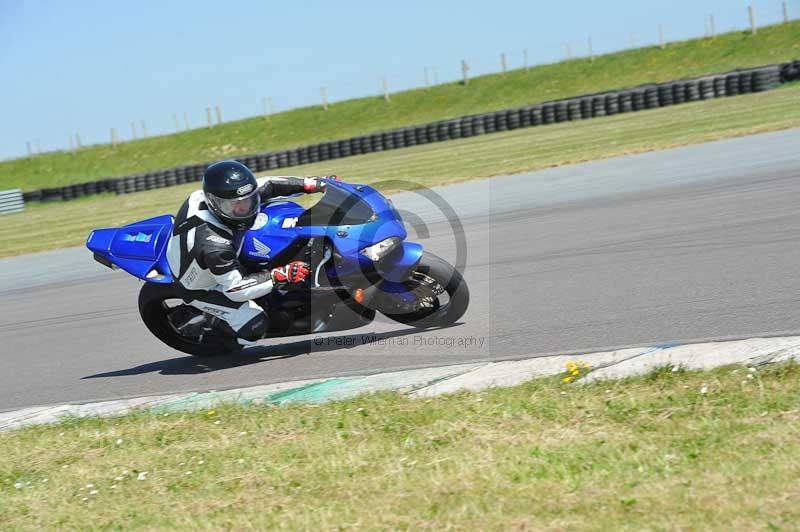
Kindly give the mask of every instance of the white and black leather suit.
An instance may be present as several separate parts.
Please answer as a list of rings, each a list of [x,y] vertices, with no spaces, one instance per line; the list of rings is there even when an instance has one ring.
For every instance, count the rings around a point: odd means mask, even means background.
[[[168,244],[167,253],[168,262],[175,278],[178,295],[188,304],[227,322],[236,334],[241,344],[247,344],[261,338],[267,327],[268,320],[263,308],[253,301],[273,291],[273,282],[269,271],[247,274],[238,259],[242,238],[216,217],[209,208],[202,189],[192,193],[177,213],[172,236]],[[261,203],[276,197],[315,191],[316,181],[301,177],[283,176],[279,177],[262,177],[257,180]]]

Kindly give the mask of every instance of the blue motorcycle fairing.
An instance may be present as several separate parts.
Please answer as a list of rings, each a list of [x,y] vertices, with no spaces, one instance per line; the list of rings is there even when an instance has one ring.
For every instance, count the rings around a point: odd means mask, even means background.
[[[369,258],[360,253],[362,249],[392,237],[405,239],[407,234],[400,215],[390,202],[372,187],[338,182],[328,182],[326,193],[318,203],[307,210],[295,203],[287,201],[269,203],[261,209],[261,222],[257,222],[257,229],[248,230],[243,237],[240,258],[246,262],[264,264],[280,254],[297,239],[324,238],[331,242],[344,260],[338,262],[334,272],[333,265],[328,264],[328,274],[334,276],[363,271],[375,265]],[[400,281],[407,279],[412,269],[418,263],[422,253],[422,245],[403,242],[402,254],[396,251],[380,264],[380,272],[387,280]],[[340,225],[329,225],[338,221],[347,222]]]
[[[260,225],[266,217],[266,223],[257,229],[250,229],[244,234],[240,254],[240,258],[246,262],[259,263],[268,263],[272,258],[277,256],[290,246],[298,236],[294,228],[297,218],[306,210],[296,203],[288,201],[269,203],[262,207],[256,223]]]
[[[404,240],[407,236],[401,217],[390,201],[372,187],[330,181],[325,194],[319,203],[307,210],[290,200],[267,203],[261,210],[254,229],[250,229],[242,235],[240,259],[245,262],[261,265],[267,264],[299,239],[324,238],[333,244],[341,258],[335,266],[329,262],[326,267],[329,277],[341,276],[375,267],[387,282],[399,283],[406,280],[422,256],[422,245],[403,241],[401,248],[393,251],[377,264],[360,252],[365,248],[392,237]],[[169,215],[162,215],[118,228],[96,229],[90,233],[86,245],[105,264],[118,266],[136,277],[149,282],[170,283],[174,281],[166,257],[166,251],[175,219]],[[340,225],[326,225],[325,220],[347,222]]]
[[[423,254],[423,246],[417,243],[407,242],[403,242],[400,250],[393,252],[391,256],[392,261],[385,265],[382,262],[376,265],[376,269],[384,280],[384,283],[400,283],[408,279],[416,266],[419,264]]]
[[[171,215],[163,215],[133,223],[119,228],[111,228],[95,229],[90,233],[86,243],[87,248],[106,261],[117,266],[138,278],[147,281],[159,283],[171,283],[173,279],[166,257],[166,250],[172,231],[174,219]]]

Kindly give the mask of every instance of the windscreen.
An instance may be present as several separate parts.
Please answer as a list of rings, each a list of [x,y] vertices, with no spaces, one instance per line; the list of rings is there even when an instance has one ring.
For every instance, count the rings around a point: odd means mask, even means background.
[[[329,183],[321,200],[302,214],[297,221],[296,226],[329,226],[356,225],[368,223],[374,219],[375,213],[368,203],[354,193]]]

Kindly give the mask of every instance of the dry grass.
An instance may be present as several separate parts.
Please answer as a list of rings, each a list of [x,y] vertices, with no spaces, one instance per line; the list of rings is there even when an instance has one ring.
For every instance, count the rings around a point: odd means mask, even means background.
[[[6,529],[235,529],[258,528],[301,529],[624,529],[731,530],[794,529],[800,512],[800,366],[786,365],[750,372],[743,368],[725,368],[709,373],[657,372],[647,377],[583,386],[552,379],[535,381],[514,388],[457,394],[433,400],[412,400],[388,393],[318,406],[228,407],[193,414],[145,414],[110,420],[85,420],[0,434],[0,520]]]

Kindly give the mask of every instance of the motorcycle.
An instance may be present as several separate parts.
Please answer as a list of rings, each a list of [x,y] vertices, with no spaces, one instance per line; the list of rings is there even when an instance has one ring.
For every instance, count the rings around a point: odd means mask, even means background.
[[[240,262],[248,272],[263,271],[298,259],[311,264],[313,274],[308,284],[286,289],[277,289],[257,301],[268,314],[270,325],[264,339],[353,329],[369,324],[378,312],[399,323],[418,328],[446,327],[462,317],[469,305],[469,290],[460,272],[446,261],[427,251],[420,244],[406,241],[407,235],[401,216],[390,200],[371,187],[329,180],[322,198],[308,210],[287,198],[278,198],[263,205],[252,227],[237,236]],[[146,327],[162,342],[180,351],[202,357],[230,353],[241,349],[232,331],[224,320],[186,304],[179,296],[166,257],[167,244],[172,234],[174,219],[171,215],[163,215],[116,228],[95,229],[89,234],[86,245],[98,262],[112,269],[121,269],[144,281],[138,300],[139,312]]]

